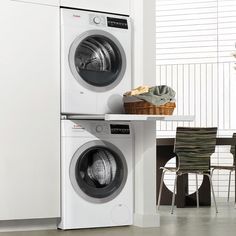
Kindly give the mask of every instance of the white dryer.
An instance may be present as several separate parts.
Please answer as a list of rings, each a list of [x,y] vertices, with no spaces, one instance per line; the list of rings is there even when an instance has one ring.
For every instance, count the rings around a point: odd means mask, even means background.
[[[77,121],[63,120],[62,125],[61,176],[61,220],[58,227],[61,229],[71,229],[131,225],[133,222],[133,136],[130,123],[95,121]]]
[[[121,15],[117,15],[81,10],[61,8],[61,87],[61,114],[95,114],[118,113],[123,113],[122,94],[131,89],[131,26],[129,17]]]
[[[103,0],[60,0],[60,5],[66,7],[76,8],[83,9],[87,9],[95,11],[106,12],[114,13],[119,14],[123,14],[130,15],[130,0],[118,0],[120,1]],[[51,1],[55,1],[56,0],[49,0]],[[47,1],[45,0],[40,0],[42,1]]]

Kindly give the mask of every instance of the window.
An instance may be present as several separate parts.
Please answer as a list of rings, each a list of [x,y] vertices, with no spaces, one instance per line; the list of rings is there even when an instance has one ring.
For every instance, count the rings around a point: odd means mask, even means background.
[[[236,38],[236,0],[156,0],[156,55],[157,77],[157,85],[161,85],[165,84],[173,88],[176,92],[176,106],[175,114],[182,115],[195,115],[195,121],[187,123],[179,122],[157,122],[157,137],[173,136],[177,126],[218,126],[220,136],[231,136],[236,130],[236,111],[234,103],[236,100],[236,72],[234,69],[234,59],[232,54],[235,50]],[[218,163],[221,161],[228,164],[233,159],[229,153],[229,147],[220,147],[214,157],[213,162]],[[217,177],[218,189],[219,196],[225,195],[227,188],[227,184],[223,183],[226,174],[221,170],[222,175]]]

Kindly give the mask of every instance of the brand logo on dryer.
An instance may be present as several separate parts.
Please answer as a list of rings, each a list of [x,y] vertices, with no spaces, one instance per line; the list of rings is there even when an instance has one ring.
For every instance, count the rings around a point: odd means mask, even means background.
[[[82,17],[81,16],[76,14],[73,14],[73,17],[78,18]]]

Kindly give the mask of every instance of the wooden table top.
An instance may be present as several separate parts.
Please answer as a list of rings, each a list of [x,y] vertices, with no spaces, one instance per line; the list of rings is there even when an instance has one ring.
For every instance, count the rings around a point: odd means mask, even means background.
[[[236,140],[235,138],[227,137],[217,137],[216,141],[216,145],[235,145],[236,147]],[[159,146],[169,146],[174,145],[175,138],[159,138],[157,139],[156,140],[156,145]]]

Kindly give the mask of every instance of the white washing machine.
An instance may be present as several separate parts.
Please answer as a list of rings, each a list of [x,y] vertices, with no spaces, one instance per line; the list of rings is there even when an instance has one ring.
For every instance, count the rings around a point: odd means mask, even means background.
[[[80,121],[62,120],[61,161],[61,220],[58,227],[61,229],[72,229],[113,226],[132,225],[133,221],[133,136],[130,122],[121,122],[89,121]]]
[[[122,97],[123,93],[131,89],[131,27],[130,20],[127,16],[73,9],[61,8],[61,101],[61,114],[95,114],[118,113],[123,113],[123,108]]]

